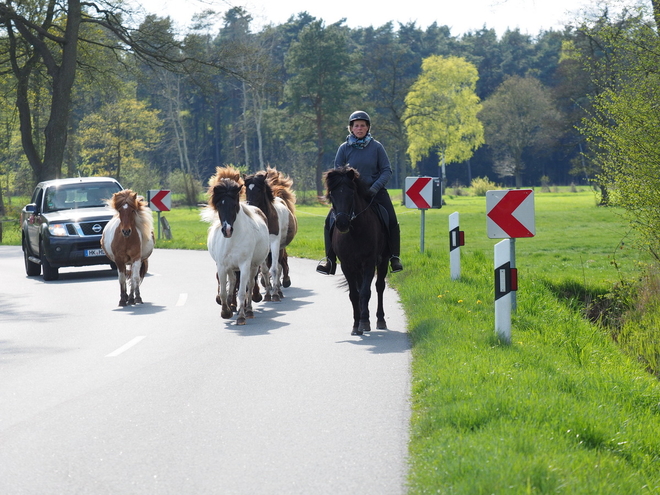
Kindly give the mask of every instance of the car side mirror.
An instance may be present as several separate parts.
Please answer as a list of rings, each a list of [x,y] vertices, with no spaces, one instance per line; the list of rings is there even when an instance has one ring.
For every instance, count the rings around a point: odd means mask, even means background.
[[[34,214],[37,210],[37,208],[36,204],[32,203],[27,205],[26,206],[25,208],[26,212]]]

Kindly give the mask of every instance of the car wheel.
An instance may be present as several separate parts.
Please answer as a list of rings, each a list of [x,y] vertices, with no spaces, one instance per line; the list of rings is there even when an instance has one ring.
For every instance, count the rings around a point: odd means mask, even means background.
[[[41,265],[37,263],[33,262],[29,260],[29,256],[28,249],[26,245],[25,240],[23,240],[23,247],[22,245],[24,256],[25,268],[27,276],[39,276],[41,272]]]
[[[41,263],[43,270],[43,277],[44,281],[48,281],[57,280],[59,276],[58,268],[52,267],[44,253],[45,252],[43,242],[42,240],[40,245],[41,257]]]

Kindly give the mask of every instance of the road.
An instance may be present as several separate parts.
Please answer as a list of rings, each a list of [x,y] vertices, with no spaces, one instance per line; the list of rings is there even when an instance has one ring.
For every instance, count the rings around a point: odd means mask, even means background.
[[[214,263],[206,251],[156,250],[150,260],[150,272],[142,284],[143,305],[120,309],[117,273],[103,267],[61,269],[60,281],[50,282],[25,276],[21,248],[0,246],[0,493],[7,494],[405,494],[410,388],[410,350],[404,314],[393,289],[385,295],[388,330],[375,330],[375,307],[371,334],[351,337],[352,317],[347,292],[339,286],[342,276],[327,277],[314,272],[315,260],[290,259],[292,284],[281,303],[256,303],[256,317],[242,327],[220,317],[220,307],[215,302]]]

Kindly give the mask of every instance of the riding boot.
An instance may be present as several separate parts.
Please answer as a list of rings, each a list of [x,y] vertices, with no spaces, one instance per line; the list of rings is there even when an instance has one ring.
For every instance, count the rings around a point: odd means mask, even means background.
[[[399,257],[400,253],[400,230],[398,222],[396,225],[390,227],[389,243],[391,256],[390,261],[391,271],[394,273],[402,271],[403,267],[401,261]]]
[[[324,237],[326,257],[321,260],[317,266],[316,271],[322,274],[327,275],[334,275],[336,272],[336,255],[332,249],[331,238],[331,228],[326,224],[324,228]]]

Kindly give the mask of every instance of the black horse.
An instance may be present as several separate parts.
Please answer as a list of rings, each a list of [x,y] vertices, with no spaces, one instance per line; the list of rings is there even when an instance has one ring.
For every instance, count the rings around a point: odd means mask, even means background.
[[[389,251],[386,232],[379,216],[374,207],[366,185],[360,178],[358,171],[348,166],[326,171],[325,178],[327,196],[332,205],[334,216],[334,227],[332,231],[332,247],[341,263],[341,267],[349,287],[349,297],[353,307],[354,320],[352,334],[359,335],[371,330],[369,319],[369,303],[371,295],[371,284],[375,273],[377,274],[376,285],[378,299],[377,314],[377,329],[386,329],[383,306],[383,295],[388,267]]]

